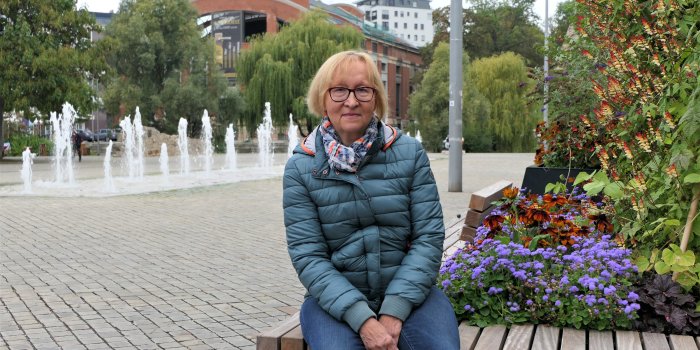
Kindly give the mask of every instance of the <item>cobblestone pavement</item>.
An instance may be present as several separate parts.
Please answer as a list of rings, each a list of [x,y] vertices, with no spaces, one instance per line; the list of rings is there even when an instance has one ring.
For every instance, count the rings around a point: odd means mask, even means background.
[[[281,203],[281,182],[278,178],[146,194],[100,198],[0,197],[0,349],[253,349],[256,334],[295,312],[303,299],[304,292],[290,264],[285,245]],[[470,192],[500,179],[521,182],[524,167],[533,159],[531,154],[463,155],[463,192],[447,193],[447,154],[432,154],[433,169],[440,188],[446,222],[464,212]],[[3,162],[0,166],[0,184],[13,183],[7,178],[18,164]],[[79,166],[89,167],[87,156]]]

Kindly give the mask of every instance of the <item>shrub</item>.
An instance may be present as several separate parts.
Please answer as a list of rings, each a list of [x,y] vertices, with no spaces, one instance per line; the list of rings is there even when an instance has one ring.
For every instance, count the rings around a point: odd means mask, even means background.
[[[630,250],[620,247],[610,234],[612,227],[599,210],[600,204],[595,203],[585,196],[576,194],[564,195],[526,196],[515,189],[510,189],[508,198],[500,204],[477,231],[475,243],[458,250],[447,259],[440,272],[439,282],[453,304],[457,317],[480,327],[492,324],[545,323],[561,326],[585,327],[594,329],[629,328],[639,308],[637,295],[629,289],[635,278],[636,266],[629,260]]]
[[[11,136],[9,140],[11,147],[9,154],[11,156],[21,156],[22,152],[28,147],[29,147],[32,153],[38,153],[40,148],[40,144],[46,144],[47,151],[50,155],[53,147],[53,143],[48,139],[34,135],[16,133]]]
[[[671,275],[660,275],[648,272],[635,286],[639,296],[639,303],[641,307],[639,311],[639,319],[635,320],[634,325],[635,329],[646,332],[652,332],[682,334],[700,336],[700,312],[695,310],[696,298],[690,293],[685,293],[679,283],[672,281]]]

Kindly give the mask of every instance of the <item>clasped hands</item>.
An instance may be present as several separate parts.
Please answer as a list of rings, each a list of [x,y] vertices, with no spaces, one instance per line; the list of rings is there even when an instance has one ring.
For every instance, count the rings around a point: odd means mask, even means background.
[[[398,343],[399,337],[402,327],[402,322],[400,319],[387,315],[381,315],[378,320],[374,318],[370,318],[360,327],[359,334],[367,350],[398,350]]]

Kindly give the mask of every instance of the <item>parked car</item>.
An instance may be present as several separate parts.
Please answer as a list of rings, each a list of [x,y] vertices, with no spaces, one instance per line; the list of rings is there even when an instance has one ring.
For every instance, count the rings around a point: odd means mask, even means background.
[[[96,139],[99,141],[106,141],[110,140],[115,141],[117,140],[117,133],[115,130],[111,129],[100,129],[95,135]]]
[[[96,140],[95,134],[89,129],[77,129],[76,132],[78,134],[81,136],[82,140],[91,142]]]
[[[443,140],[443,150],[449,150],[450,143],[449,138],[449,136],[447,137]]]

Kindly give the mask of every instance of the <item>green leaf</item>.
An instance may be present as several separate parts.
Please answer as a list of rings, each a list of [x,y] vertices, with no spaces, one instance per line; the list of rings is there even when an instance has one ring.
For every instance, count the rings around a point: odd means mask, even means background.
[[[587,181],[591,179],[595,173],[596,172],[589,174],[585,172],[580,172],[576,177],[573,183],[574,186],[579,184],[585,181]]]
[[[604,187],[604,193],[614,200],[618,200],[622,198],[623,194],[622,188],[621,187],[618,183],[614,182],[611,183]]]
[[[683,180],[684,183],[700,183],[700,173],[693,173],[686,175]]]
[[[680,226],[680,221],[676,219],[667,219],[669,220],[665,220],[664,223],[666,226],[675,227]]]
[[[665,274],[671,271],[670,267],[665,263],[662,261],[660,261],[656,263],[654,267],[655,271],[659,274]]]
[[[583,187],[586,192],[590,195],[595,195],[599,193],[605,188],[606,184],[602,182],[594,182],[587,184]]]
[[[650,263],[649,259],[645,256],[639,256],[635,261],[636,266],[637,266],[639,271],[647,271],[647,270],[651,264]]]

